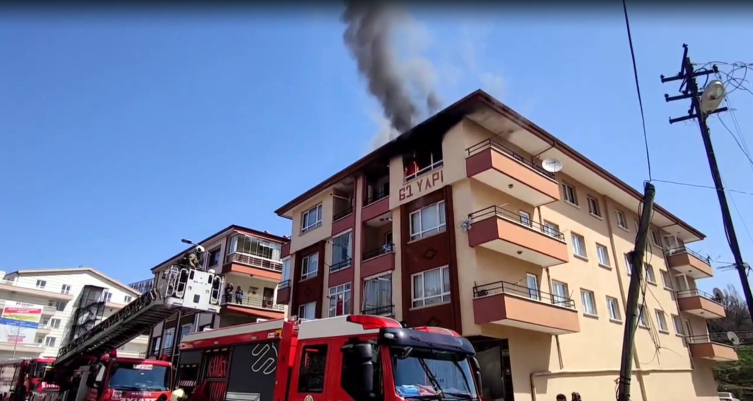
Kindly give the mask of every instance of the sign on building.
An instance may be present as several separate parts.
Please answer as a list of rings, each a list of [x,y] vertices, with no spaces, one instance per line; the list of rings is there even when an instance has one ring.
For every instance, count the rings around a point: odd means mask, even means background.
[[[0,319],[0,341],[13,343],[28,344],[34,344],[36,332],[42,315],[43,305],[30,304],[14,301],[6,301]]]

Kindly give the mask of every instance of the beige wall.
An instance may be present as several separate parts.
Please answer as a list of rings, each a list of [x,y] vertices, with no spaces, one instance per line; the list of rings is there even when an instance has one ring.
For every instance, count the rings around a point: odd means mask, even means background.
[[[309,199],[304,203],[291,210],[292,219],[291,244],[290,250],[291,254],[327,238],[331,236],[332,232],[333,204],[332,189],[329,188],[318,195]],[[320,203],[322,204],[322,222],[321,226],[301,234],[301,214]]]

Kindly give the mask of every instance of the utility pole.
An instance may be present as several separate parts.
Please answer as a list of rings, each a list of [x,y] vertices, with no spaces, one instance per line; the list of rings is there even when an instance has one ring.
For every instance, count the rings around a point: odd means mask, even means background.
[[[643,304],[639,306],[640,288],[643,275],[643,262],[655,195],[655,186],[649,182],[645,182],[642,212],[637,235],[635,241],[634,250],[630,252],[631,272],[626,309],[626,318],[624,330],[622,354],[618,388],[618,401],[629,401],[633,359],[634,340],[638,317],[641,312],[639,308],[643,308]]]
[[[713,104],[712,110],[704,110],[697,83],[694,77],[707,75],[719,72],[715,64],[712,71],[695,71],[688,55],[688,44],[683,44],[684,51],[680,74],[666,78],[661,76],[662,83],[680,80],[684,81],[680,89],[683,95],[672,96],[665,95],[666,102],[691,98],[691,105],[687,116],[671,119],[669,124],[692,119],[697,119],[702,136],[712,176],[717,193],[722,214],[724,227],[740,278],[750,317],[753,318],[753,297],[747,275],[747,266],[743,260],[733,224],[711,140],[709,129],[706,123],[707,117],[712,114],[727,111],[727,107],[715,108],[719,103]],[[720,103],[724,93],[723,83],[717,81],[721,95],[707,101],[712,102],[716,100]]]

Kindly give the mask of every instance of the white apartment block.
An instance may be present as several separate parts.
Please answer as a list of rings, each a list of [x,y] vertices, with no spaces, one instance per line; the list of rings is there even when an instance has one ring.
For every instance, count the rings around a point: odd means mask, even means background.
[[[86,288],[96,290],[103,307],[103,312],[98,321],[105,319],[141,295],[138,291],[91,268],[82,267],[76,268],[33,270],[21,270],[10,273],[0,272],[0,277],[5,276],[0,282],[0,311],[7,302],[14,301],[43,306],[42,315],[33,344],[17,344],[0,340],[0,361],[14,358],[56,357],[60,346],[68,340],[70,331],[74,325],[73,318]],[[119,355],[135,357],[145,355],[148,337],[141,335],[118,350]]]

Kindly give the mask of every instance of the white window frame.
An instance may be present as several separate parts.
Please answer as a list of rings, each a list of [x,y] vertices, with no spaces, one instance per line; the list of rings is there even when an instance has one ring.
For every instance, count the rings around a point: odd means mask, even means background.
[[[386,308],[394,305],[392,297],[393,295],[393,282],[392,271],[387,273],[381,273],[373,276],[367,277],[363,279],[363,300],[361,310],[362,308],[362,312],[372,309],[381,308]],[[369,288],[368,283],[374,281],[378,281],[382,280],[387,277],[389,277],[389,284],[390,298],[387,305],[377,305],[371,308],[366,308],[367,303],[367,298],[372,294],[377,301],[377,304],[379,303],[379,294],[373,294],[368,290]],[[388,310],[381,315],[389,315],[393,312]]]
[[[595,299],[595,295],[593,291],[585,289],[581,289],[581,298],[583,309],[583,314],[589,316],[598,316],[598,311]],[[588,304],[587,300],[590,300],[590,305],[593,310],[589,312]]]
[[[305,233],[321,226],[322,224],[322,205],[321,203],[303,212],[301,216],[301,233]],[[312,212],[316,214],[316,221],[312,224],[308,224],[308,217]]]
[[[67,295],[70,294],[71,288],[71,286],[67,284],[63,284],[61,287],[61,294]]]
[[[549,221],[544,221],[543,228],[544,226],[544,234],[545,234],[551,237],[559,239],[559,236],[561,233],[558,225]]]
[[[67,302],[63,301],[55,301],[54,305],[57,311],[61,312],[64,311],[67,305]]]
[[[282,263],[282,276],[281,281],[290,281],[291,277],[291,257],[287,257],[281,261]]]
[[[668,290],[672,291],[673,289],[671,276],[668,271],[662,270],[660,268],[660,276],[662,277],[663,287]]]
[[[531,227],[532,225],[531,215],[526,211],[522,210],[519,210],[520,223],[528,227]]]
[[[597,256],[599,261],[599,265],[605,267],[611,267],[611,261],[610,261],[608,248],[602,244],[596,243]],[[603,248],[603,252],[601,251]]]
[[[599,203],[597,199],[591,196],[587,196],[587,201],[589,209],[589,214],[595,217],[600,218],[602,217]]]
[[[676,315],[672,314],[671,317],[676,334],[682,336],[684,335],[684,330],[682,321],[678,315]]]
[[[629,253],[625,253],[624,256],[625,257],[626,269],[627,275],[630,276],[632,275],[632,262],[630,258],[630,254]]]
[[[428,307],[445,304],[450,302],[450,283],[445,283],[444,278],[445,270],[449,276],[449,265],[437,268],[428,270],[411,275],[411,308],[419,308]],[[440,285],[440,292],[437,294],[429,296],[425,296],[426,290],[425,274],[439,271]],[[415,278],[419,276],[421,277],[421,293],[419,297],[416,293]],[[426,305],[426,301],[435,299],[439,298],[440,302]]]
[[[621,310],[619,304],[619,300],[614,297],[606,296],[607,306],[609,312],[609,316],[610,320],[617,322],[622,322]]]
[[[133,299],[133,297],[128,295],[124,295],[124,303],[126,304],[130,303]]]
[[[650,230],[652,241],[653,243],[661,248],[662,246],[661,238],[657,230],[656,230],[652,228]]]
[[[669,333],[668,327],[666,319],[666,313],[660,309],[656,309],[655,312],[655,316],[657,320],[658,330],[660,332],[665,333]]]
[[[301,259],[301,281],[309,279],[318,276],[319,260],[319,253],[315,252],[306,256]],[[315,256],[316,257],[316,261],[313,272],[310,268],[311,263],[311,259]]]
[[[650,264],[644,263],[644,268],[646,277],[646,281],[651,284],[657,284],[655,276],[655,272],[652,265]]]
[[[569,295],[569,291],[568,284],[557,280],[552,280],[552,300],[555,305],[571,308],[573,306],[570,302]],[[558,287],[564,291],[564,295],[559,293],[556,289]]]
[[[40,279],[36,280],[35,286],[36,288],[45,289],[46,287],[47,281],[45,280],[38,280]]]
[[[646,313],[646,310],[645,305],[639,305],[638,325],[644,328],[648,328],[648,319],[649,319]]]
[[[629,230],[627,223],[626,218],[623,212],[619,210],[615,210],[617,226],[625,230]]]
[[[581,235],[574,232],[571,232],[572,247],[573,253],[576,256],[583,258],[587,258],[587,250],[585,244],[585,237]],[[580,240],[581,244],[582,254],[578,253],[578,250],[576,246],[576,238]]]
[[[352,304],[353,300],[351,283],[345,283],[340,285],[329,288],[329,294],[328,298],[329,302],[328,309],[328,316],[331,317],[346,315],[351,313]],[[343,305],[342,314],[337,314],[337,300],[339,296],[343,296]],[[332,305],[334,299],[334,314]]]
[[[315,319],[316,313],[316,302],[314,301],[310,302],[299,305],[298,310],[298,316],[296,316],[300,319]],[[305,317],[306,313],[305,313],[308,307],[310,307],[313,315],[312,317]]]
[[[541,292],[539,286],[538,276],[534,274],[530,273],[526,273],[526,286],[528,289],[528,294],[529,298],[536,300],[541,300]]]
[[[446,205],[444,200],[432,204],[424,207],[410,213],[409,218],[410,241],[415,241],[436,234],[446,231]],[[437,218],[438,226],[426,229],[422,225],[422,214],[430,212],[429,208],[434,208],[433,212],[437,214]],[[417,214],[418,216],[418,227],[417,231],[413,223],[413,216]]]
[[[52,329],[59,329],[61,324],[61,319],[57,318],[53,318],[49,320],[49,327]]]
[[[47,336],[44,341],[45,347],[52,348],[56,347],[56,337],[52,336]]]
[[[574,206],[578,206],[578,201],[577,192],[574,186],[570,185],[566,183],[562,183],[563,193],[563,198],[565,202],[569,204]]]

